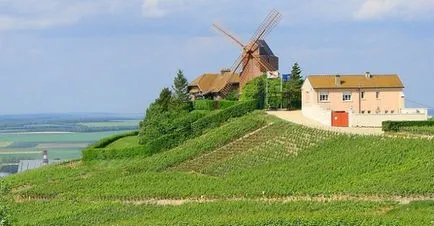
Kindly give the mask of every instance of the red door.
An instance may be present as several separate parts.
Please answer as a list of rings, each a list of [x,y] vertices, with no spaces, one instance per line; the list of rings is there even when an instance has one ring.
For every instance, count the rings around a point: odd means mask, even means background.
[[[335,127],[349,127],[349,120],[348,113],[343,111],[336,111],[332,112],[332,126]]]

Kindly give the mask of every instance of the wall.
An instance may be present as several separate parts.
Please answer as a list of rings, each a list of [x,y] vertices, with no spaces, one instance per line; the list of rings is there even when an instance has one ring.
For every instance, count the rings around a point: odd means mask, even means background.
[[[317,106],[313,106],[307,107],[306,106],[302,108],[302,113],[304,116],[316,121],[320,122],[322,124],[327,126],[331,126],[331,111],[322,109],[321,108]]]
[[[392,121],[423,121],[428,119],[428,115],[426,114],[367,114],[349,113],[349,126],[352,127],[381,127],[383,121],[391,120]]]

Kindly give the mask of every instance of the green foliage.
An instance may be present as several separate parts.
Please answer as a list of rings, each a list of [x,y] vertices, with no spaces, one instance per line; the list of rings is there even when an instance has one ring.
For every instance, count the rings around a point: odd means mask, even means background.
[[[225,100],[234,101],[238,101],[239,99],[239,94],[238,90],[232,90],[226,95]]]
[[[430,132],[434,126],[434,121],[428,121],[430,120],[426,121],[383,121],[382,126],[383,131],[388,132],[395,132],[406,131],[410,132],[413,131],[417,132],[418,131],[418,127],[421,127],[422,131],[424,130],[430,133]]]
[[[197,100],[193,102],[194,109],[197,110],[207,110],[211,111],[217,109],[217,101],[211,100]]]
[[[193,102],[195,111],[196,110],[206,110],[210,111],[218,109],[225,109],[233,106],[239,103],[238,101],[226,100],[197,100]]]
[[[241,102],[230,100],[219,100],[218,102],[217,100],[218,109],[225,109],[233,106]]]
[[[6,208],[1,202],[2,197],[1,199],[0,197],[0,226],[12,226],[12,222],[11,217],[8,213]]]
[[[292,67],[290,76],[289,81],[285,83],[285,89],[289,94],[289,100],[290,98],[289,104],[289,108],[296,109],[300,109],[301,107],[301,88],[304,81],[301,74],[302,72],[297,62]]]
[[[125,137],[133,136],[137,136],[138,135],[138,131],[130,131],[132,132],[128,132],[120,134],[113,135],[109,137],[104,138],[98,141],[94,144],[89,147],[88,149],[97,148],[104,148],[108,145],[116,141]]]
[[[184,75],[182,70],[178,70],[176,77],[174,79],[174,84],[172,88],[174,92],[174,100],[177,102],[184,103],[189,102],[189,95],[187,90],[188,84],[188,82]]]
[[[265,96],[266,88],[266,76],[264,75],[254,79],[246,84],[245,85],[241,93],[240,100],[241,101],[257,100],[258,105],[258,109],[264,109],[265,107],[265,100],[266,94]]]
[[[249,101],[240,102],[236,105],[227,108],[221,111],[215,112],[208,115],[200,119],[192,124],[192,128],[195,134],[200,134],[205,130],[210,128],[214,128],[231,118],[243,116],[247,113],[255,110],[257,106],[257,100],[251,100]]]

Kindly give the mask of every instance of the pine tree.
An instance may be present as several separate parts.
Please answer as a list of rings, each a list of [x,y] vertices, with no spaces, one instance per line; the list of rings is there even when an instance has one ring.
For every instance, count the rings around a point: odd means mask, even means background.
[[[301,76],[302,71],[299,66],[296,62],[292,67],[290,78],[287,84],[287,88],[289,92],[290,100],[290,107],[293,108],[300,108],[301,106],[301,88],[304,81],[303,82],[302,74]]]
[[[184,75],[182,70],[178,70],[177,74],[174,80],[174,84],[172,87],[172,88],[174,92],[174,97],[175,101],[182,103],[188,102],[189,101],[189,97],[187,88],[188,86],[188,82]]]
[[[163,88],[161,92],[160,93],[159,97],[155,100],[155,103],[160,107],[162,111],[168,111],[170,108],[173,98],[172,93],[169,88]]]

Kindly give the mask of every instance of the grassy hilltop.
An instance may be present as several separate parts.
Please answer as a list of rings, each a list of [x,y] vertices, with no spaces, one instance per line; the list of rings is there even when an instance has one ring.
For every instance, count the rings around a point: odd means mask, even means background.
[[[180,224],[207,225],[233,224],[238,225],[432,225],[434,221],[434,141],[427,139],[412,139],[366,136],[351,136],[313,129],[285,122],[270,116],[260,110],[240,117],[236,117],[204,130],[173,147],[150,153],[147,146],[137,144],[137,135],[106,139],[87,151],[87,159],[44,168],[9,177],[0,182],[0,192],[7,207],[7,212],[17,225],[176,225]],[[138,150],[146,150],[146,154],[139,155]],[[136,154],[119,153],[131,151]]]

